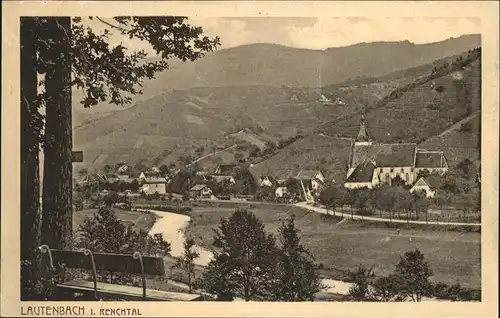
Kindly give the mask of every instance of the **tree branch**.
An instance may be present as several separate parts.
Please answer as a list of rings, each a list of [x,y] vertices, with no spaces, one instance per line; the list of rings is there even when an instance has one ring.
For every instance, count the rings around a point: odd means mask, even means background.
[[[96,18],[97,19],[101,22],[111,27],[119,30],[125,32],[129,32],[130,30],[124,28],[119,26],[114,25],[106,21],[105,21],[99,17],[97,15]]]

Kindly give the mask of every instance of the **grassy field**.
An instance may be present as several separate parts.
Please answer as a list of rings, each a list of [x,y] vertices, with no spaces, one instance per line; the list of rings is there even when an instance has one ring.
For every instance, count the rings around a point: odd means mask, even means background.
[[[372,226],[366,222],[345,221],[339,224],[340,219],[308,212],[296,207],[255,205],[251,210],[264,222],[267,230],[276,233],[282,219],[289,215],[294,214],[304,243],[316,258],[317,262],[323,265],[322,274],[326,277],[342,279],[344,270],[353,269],[359,264],[374,266],[376,275],[386,275],[390,273],[403,253],[418,248],[424,253],[435,273],[433,279],[451,284],[458,282],[464,286],[475,288],[480,288],[480,233],[462,233],[457,231],[414,229],[406,229],[402,227],[401,234],[397,234],[395,229],[388,227],[382,223]],[[235,209],[228,204],[224,206],[197,206],[190,214],[193,221],[186,230],[186,235],[191,237],[201,246],[212,249],[213,237],[213,229],[217,227],[221,218],[230,216]]]
[[[147,213],[134,211],[128,211],[114,208],[115,213],[120,220],[126,223],[133,223],[136,229],[140,229],[148,231],[151,228],[155,221],[156,215]],[[92,217],[94,213],[96,213],[98,209],[87,209],[73,213],[73,229],[78,232],[79,225],[83,223],[84,219],[87,217]]]

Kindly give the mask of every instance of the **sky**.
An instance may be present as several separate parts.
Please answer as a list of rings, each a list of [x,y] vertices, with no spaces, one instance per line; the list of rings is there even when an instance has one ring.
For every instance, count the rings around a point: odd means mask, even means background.
[[[453,37],[458,37],[465,34],[481,34],[480,20],[473,18],[347,18],[311,18],[307,17],[289,18],[278,17],[274,18],[265,17],[201,18],[187,18],[190,25],[201,26],[206,34],[210,36],[218,36],[221,40],[221,49],[255,43],[273,43],[297,48],[314,49],[325,49],[331,47],[341,47],[363,42],[390,41],[402,41],[407,40],[416,44],[438,42]],[[120,36],[115,36],[110,40],[117,44],[121,42],[137,48],[141,48],[150,51],[148,45],[139,43]],[[102,29],[103,25],[100,21],[93,20],[88,22],[93,28]]]

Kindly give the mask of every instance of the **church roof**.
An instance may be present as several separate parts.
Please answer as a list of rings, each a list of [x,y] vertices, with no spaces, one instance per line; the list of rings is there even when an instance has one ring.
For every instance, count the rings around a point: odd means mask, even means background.
[[[374,164],[370,162],[364,162],[360,164],[359,164],[355,169],[349,176],[346,181],[348,183],[360,183],[371,182],[373,177],[373,174],[376,168]]]
[[[444,153],[435,151],[433,152],[417,152],[416,155],[415,167],[418,168],[442,168],[443,166],[443,154]]]
[[[381,144],[359,145],[354,145],[351,160],[351,167],[355,167],[364,162],[370,161],[374,162],[379,167],[414,167],[414,162],[416,150],[416,144],[410,143],[406,144]]]
[[[364,116],[362,116],[360,128],[356,141],[370,141],[370,138],[367,130],[365,124],[364,120]]]

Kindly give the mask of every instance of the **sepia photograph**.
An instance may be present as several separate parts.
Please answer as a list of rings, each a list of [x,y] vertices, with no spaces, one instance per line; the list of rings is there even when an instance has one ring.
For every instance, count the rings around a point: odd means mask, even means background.
[[[484,272],[484,197],[482,179],[499,175],[496,164],[485,177],[484,158],[483,46],[485,42],[481,18],[462,12],[462,16],[340,16],[249,15],[149,14],[127,14],[95,11],[91,14],[23,15],[18,16],[18,49],[19,85],[12,108],[19,113],[18,147],[19,208],[8,213],[19,214],[19,233],[10,240],[19,245],[18,273],[19,302],[57,302],[52,307],[22,306],[21,315],[142,315],[140,307],[126,311],[85,312],[85,302],[231,302],[424,303],[482,303]],[[496,218],[499,209],[485,211]],[[76,302],[71,306],[56,305],[62,302]]]

